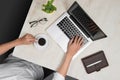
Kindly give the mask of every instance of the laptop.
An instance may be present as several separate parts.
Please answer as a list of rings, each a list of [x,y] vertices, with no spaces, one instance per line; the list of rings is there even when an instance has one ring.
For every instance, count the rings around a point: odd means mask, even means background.
[[[47,31],[48,33],[55,42],[57,42],[57,43],[65,52],[67,51],[67,47],[69,40],[73,38],[73,37],[77,35],[82,37],[83,39],[83,43],[81,48],[78,52],[74,57],[75,57],[91,44],[93,41],[103,38],[107,37],[106,35],[97,25],[88,15],[80,6],[76,1],[75,1],[70,8],[59,17],[48,29],[47,27]]]

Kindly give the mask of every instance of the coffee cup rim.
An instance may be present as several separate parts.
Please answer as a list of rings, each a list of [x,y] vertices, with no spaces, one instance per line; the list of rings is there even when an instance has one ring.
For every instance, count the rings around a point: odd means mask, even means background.
[[[36,40],[34,43],[34,45],[37,49],[41,50],[46,48],[48,45],[48,39],[46,34],[39,34],[35,36]],[[42,46],[39,45],[38,41],[40,38],[44,38],[46,41],[46,43]]]

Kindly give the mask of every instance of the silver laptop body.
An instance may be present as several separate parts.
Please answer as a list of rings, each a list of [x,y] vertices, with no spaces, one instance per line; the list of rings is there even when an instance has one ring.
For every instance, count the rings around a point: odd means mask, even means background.
[[[92,40],[89,38],[87,38],[87,37],[77,26],[70,18],[69,16],[71,16],[66,12],[64,13],[51,25],[47,30],[48,33],[55,42],[57,42],[57,43],[64,51],[65,53],[67,50],[67,46],[70,39],[66,36],[66,35],[57,25],[58,23],[66,17],[68,17],[70,20],[75,26],[82,34],[86,40],[87,40],[89,41],[84,44],[83,45],[76,55],[73,57],[75,57],[80,53],[88,46],[91,44]]]

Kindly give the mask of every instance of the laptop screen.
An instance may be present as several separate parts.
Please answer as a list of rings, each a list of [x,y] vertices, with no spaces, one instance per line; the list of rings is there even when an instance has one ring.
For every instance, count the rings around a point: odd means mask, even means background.
[[[69,8],[68,12],[75,23],[77,24],[80,29],[82,29],[82,31],[88,36],[86,37],[90,37],[92,40],[96,40],[106,37],[106,35],[104,33],[97,25],[85,12],[79,5],[76,1],[75,1],[71,7]]]

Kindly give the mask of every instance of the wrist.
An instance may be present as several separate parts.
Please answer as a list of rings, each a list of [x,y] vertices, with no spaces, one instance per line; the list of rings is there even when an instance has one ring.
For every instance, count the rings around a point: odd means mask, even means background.
[[[70,52],[67,52],[66,54],[66,58],[71,59],[72,59],[73,56],[72,56]]]
[[[21,40],[21,38],[19,38],[15,40],[15,42],[16,46],[21,45],[23,44]]]

